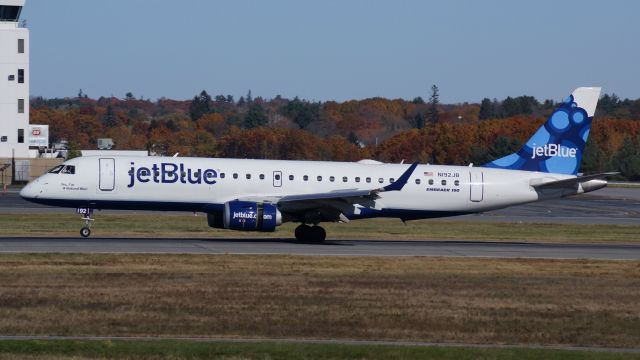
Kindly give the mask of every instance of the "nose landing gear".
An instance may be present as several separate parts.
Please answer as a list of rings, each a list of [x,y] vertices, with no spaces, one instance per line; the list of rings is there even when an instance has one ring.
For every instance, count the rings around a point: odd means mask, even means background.
[[[85,224],[80,230],[80,235],[85,238],[89,237],[91,233],[91,222],[95,220],[91,218],[91,217],[93,213],[93,209],[91,208],[78,208],[77,210],[76,208],[76,213],[83,215],[82,220],[85,220]]]
[[[295,230],[295,236],[297,241],[304,242],[319,243],[323,242],[326,238],[326,232],[322,227],[315,225],[311,226],[304,224],[300,224]]]

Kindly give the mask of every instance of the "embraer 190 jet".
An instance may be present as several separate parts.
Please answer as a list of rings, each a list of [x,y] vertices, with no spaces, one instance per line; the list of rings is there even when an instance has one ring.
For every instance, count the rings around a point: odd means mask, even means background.
[[[599,87],[582,87],[577,89],[552,114],[519,151],[481,166],[453,166],[422,164],[390,164],[369,160],[355,162],[294,161],[204,158],[105,156],[80,157],[68,160],[25,186],[19,194],[25,199],[36,203],[73,208],[84,217],[85,223],[80,232],[83,237],[91,235],[90,226],[94,209],[112,209],[205,212],[210,227],[232,230],[271,232],[285,222],[301,223],[295,230],[295,238],[300,241],[321,242],[326,238],[326,231],[318,225],[323,222],[346,222],[357,219],[381,217],[399,218],[404,221],[469,214],[593,191],[606,186],[608,173],[589,175],[577,175],[600,93]]]

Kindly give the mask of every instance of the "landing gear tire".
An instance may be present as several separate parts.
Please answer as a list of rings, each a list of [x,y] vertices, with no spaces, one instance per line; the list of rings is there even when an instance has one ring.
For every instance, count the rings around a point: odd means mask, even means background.
[[[311,241],[315,243],[319,243],[323,242],[326,238],[326,232],[322,227],[318,226],[314,226],[312,227],[311,228],[310,235]]]
[[[302,241],[300,242],[306,241],[307,235],[310,231],[311,227],[305,224],[302,224],[297,227],[296,228],[294,233],[297,241]]]
[[[311,226],[304,224],[298,226],[295,230],[295,236],[297,241],[304,242],[319,243],[323,242],[326,238],[326,231],[322,227],[318,226]]]
[[[80,235],[85,238],[90,236],[91,232],[90,228],[86,227],[82,227],[80,231]]]

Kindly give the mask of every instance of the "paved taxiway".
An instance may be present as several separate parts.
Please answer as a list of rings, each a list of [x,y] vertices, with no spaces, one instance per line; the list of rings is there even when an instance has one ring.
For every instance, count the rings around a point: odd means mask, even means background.
[[[131,253],[260,254],[338,255],[399,256],[436,256],[575,259],[583,258],[640,260],[640,245],[578,244],[556,244],[505,242],[447,241],[381,241],[347,240],[328,241],[324,244],[301,244],[289,239],[137,239],[113,238],[47,238],[15,237],[11,238],[0,238],[0,252],[75,252],[98,253]],[[593,193],[555,200],[518,206],[481,214],[447,218],[445,220],[520,222],[567,223],[640,225],[640,188],[606,188]],[[19,197],[16,190],[0,197],[0,213],[60,213],[74,210],[42,206],[26,202]],[[117,213],[117,211],[106,211],[103,213]],[[166,213],[154,212],[160,215]]]
[[[591,193],[560,199],[522,205],[478,214],[447,218],[446,220],[506,222],[570,223],[587,224],[620,225],[640,225],[640,187],[633,188],[607,188]],[[0,195],[0,213],[73,213],[75,209],[68,209],[44,206],[27,202],[19,197],[17,190],[12,190],[4,195]],[[120,213],[124,211],[107,211],[96,212],[97,217],[104,213]],[[176,213],[152,212],[159,215]],[[130,210],[125,213],[132,213]]]
[[[0,253],[42,253],[46,252],[65,253],[152,253],[175,254],[271,254],[333,256],[432,256],[465,257],[522,258],[570,259],[640,260],[640,245],[590,244],[558,244],[507,242],[443,241],[380,241],[358,240],[330,240],[320,244],[302,244],[289,239],[167,239],[143,238],[130,239],[124,238],[51,238],[29,237],[0,238]]]

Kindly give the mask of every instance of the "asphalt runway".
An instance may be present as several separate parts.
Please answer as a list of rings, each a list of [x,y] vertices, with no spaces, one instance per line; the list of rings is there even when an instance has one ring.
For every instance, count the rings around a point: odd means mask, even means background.
[[[509,258],[572,259],[631,260],[640,260],[640,245],[588,244],[559,244],[508,242],[442,241],[381,241],[359,240],[333,240],[320,244],[310,244],[298,243],[290,239],[198,239],[114,238],[76,238],[9,237],[0,239],[0,253],[143,253],[166,254],[265,254],[327,256],[431,256]]]
[[[562,199],[552,200],[511,207],[504,209],[477,214],[446,218],[446,220],[464,221],[517,222],[555,223],[595,224],[612,225],[640,225],[640,187],[633,188],[605,188],[591,193],[569,197]],[[74,209],[52,207],[30,203],[19,197],[17,190],[13,189],[4,195],[0,194],[0,214],[7,213],[74,213]],[[135,213],[130,211],[104,210],[96,214],[98,216],[102,213]],[[150,212],[138,211],[137,213],[170,214],[177,214],[174,212]]]

